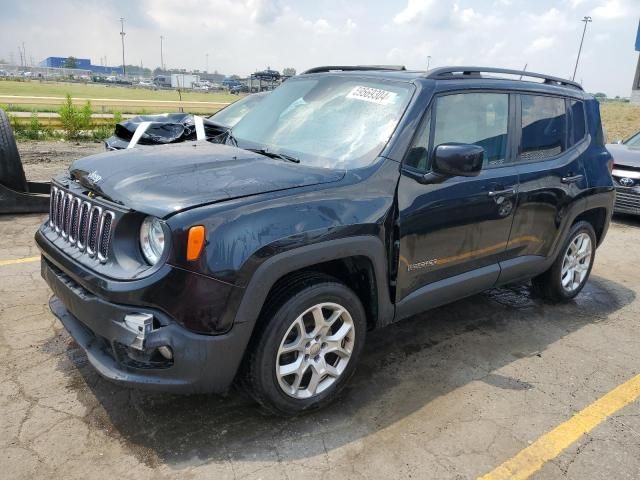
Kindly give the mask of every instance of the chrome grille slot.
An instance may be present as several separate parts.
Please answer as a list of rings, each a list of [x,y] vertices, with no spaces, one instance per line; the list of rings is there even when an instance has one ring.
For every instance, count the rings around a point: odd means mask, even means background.
[[[56,233],[81,252],[85,251],[91,257],[97,257],[99,261],[103,263],[107,261],[112,239],[113,229],[116,219],[116,213],[81,198],[56,186],[52,186],[48,224],[52,231]]]
[[[89,222],[89,216],[91,207],[90,203],[85,201],[82,204],[80,209],[78,231],[78,235],[77,242],[78,248],[82,251],[85,249]]]
[[[54,227],[57,213],[57,198],[58,188],[54,186],[51,188],[50,200],[49,223],[50,227]]]
[[[100,218],[102,214],[102,209],[97,206],[92,206],[89,220],[87,240],[86,246],[87,252],[90,256],[94,256],[96,254],[97,248],[99,229]]]
[[[71,244],[75,244],[77,240],[78,236],[79,214],[81,203],[80,198],[76,197],[72,200],[70,211],[70,221],[68,235],[69,240]]]
[[[71,217],[71,208],[74,197],[68,193],[64,196],[63,207],[63,222],[61,226],[63,239],[68,237]]]
[[[98,252],[98,257],[100,261],[105,261],[107,257],[109,249],[111,236],[111,229],[113,222],[114,216],[113,212],[105,211],[102,215],[100,223],[99,235]]]
[[[56,211],[55,229],[59,234],[62,222],[64,192],[59,189],[57,195],[56,206],[57,204]]]

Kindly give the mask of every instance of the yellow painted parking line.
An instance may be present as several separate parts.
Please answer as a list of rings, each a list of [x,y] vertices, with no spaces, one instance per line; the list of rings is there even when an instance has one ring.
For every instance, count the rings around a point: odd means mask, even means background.
[[[0,260],[0,266],[14,265],[17,264],[27,263],[39,261],[41,257],[39,256],[33,256],[35,257],[30,257],[18,259],[8,260]]]
[[[528,447],[487,474],[478,478],[481,480],[526,479],[542,468],[545,463],[553,459],[583,435],[589,432],[619,410],[633,402],[640,397],[640,375],[637,375],[614,389],[582,410],[578,412],[571,418],[545,434]]]

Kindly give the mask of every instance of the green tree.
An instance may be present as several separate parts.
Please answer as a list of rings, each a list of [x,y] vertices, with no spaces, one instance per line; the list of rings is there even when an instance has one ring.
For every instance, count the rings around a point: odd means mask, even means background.
[[[71,56],[67,58],[66,57],[64,64],[64,68],[74,69],[77,68],[77,61],[75,57]]]
[[[282,70],[282,75],[285,76],[295,76],[296,74],[296,69],[291,67],[287,67]]]

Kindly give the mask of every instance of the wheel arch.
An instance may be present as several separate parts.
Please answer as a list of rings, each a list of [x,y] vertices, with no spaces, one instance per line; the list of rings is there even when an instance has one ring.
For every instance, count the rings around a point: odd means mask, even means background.
[[[360,298],[367,314],[369,327],[390,323],[394,315],[394,308],[389,297],[387,264],[384,244],[378,237],[367,235],[332,240],[305,246],[281,253],[268,259],[257,268],[245,290],[243,297],[235,316],[234,323],[250,322],[255,324],[270,294],[278,283],[284,281],[290,276],[305,271],[324,273],[340,280],[352,289]]]
[[[572,226],[581,221],[585,221],[591,224],[594,229],[596,236],[596,242],[598,246],[600,245],[606,232],[608,221],[608,213],[606,207],[596,207],[587,210],[581,213],[572,221]]]

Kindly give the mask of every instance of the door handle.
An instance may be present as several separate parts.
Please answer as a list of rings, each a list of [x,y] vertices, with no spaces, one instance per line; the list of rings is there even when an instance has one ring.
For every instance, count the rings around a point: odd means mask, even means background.
[[[582,180],[585,177],[581,174],[579,175],[575,175],[564,177],[561,178],[561,182],[565,184],[569,184],[576,183]]]
[[[515,188],[511,187],[506,189],[500,190],[492,190],[487,193],[489,197],[494,197],[503,196],[514,195],[515,193]]]

